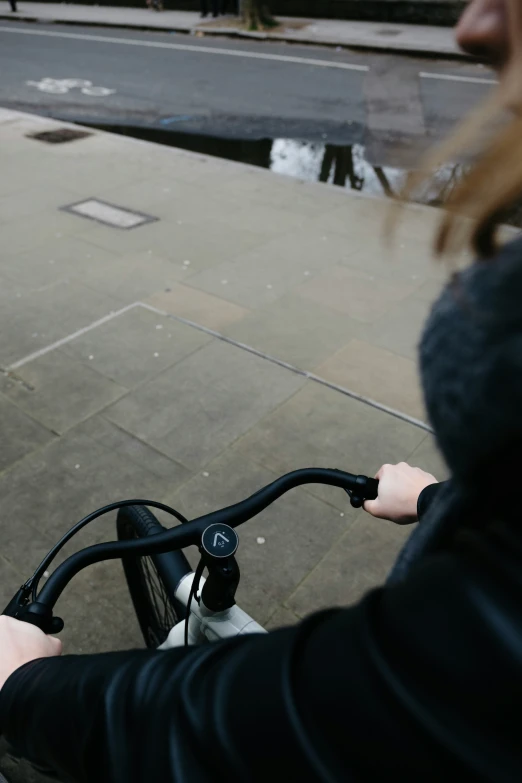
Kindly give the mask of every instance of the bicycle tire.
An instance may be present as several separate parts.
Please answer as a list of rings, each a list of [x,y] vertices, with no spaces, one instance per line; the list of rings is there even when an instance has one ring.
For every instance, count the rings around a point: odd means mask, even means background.
[[[130,595],[146,646],[155,649],[165,641],[172,627],[185,617],[185,608],[175,599],[175,592],[182,578],[192,570],[183,552],[179,551],[145,557],[128,557],[121,559]],[[129,506],[119,509],[117,517],[117,530],[118,540],[123,541],[163,533],[166,529],[145,506]]]

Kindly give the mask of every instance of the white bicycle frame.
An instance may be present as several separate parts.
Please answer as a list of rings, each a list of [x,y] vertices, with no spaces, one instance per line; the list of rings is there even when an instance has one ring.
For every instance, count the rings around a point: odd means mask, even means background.
[[[190,610],[188,630],[188,643],[192,645],[201,644],[252,633],[266,633],[265,629],[239,607],[235,605],[224,611],[217,612],[207,609],[200,597],[200,604],[192,597]],[[186,622],[184,618],[171,629],[166,641],[157,649],[164,650],[171,649],[185,644],[185,628]],[[175,592],[176,599],[186,608],[195,575],[193,571],[182,578]],[[199,588],[199,594],[201,594],[205,579],[201,577]]]

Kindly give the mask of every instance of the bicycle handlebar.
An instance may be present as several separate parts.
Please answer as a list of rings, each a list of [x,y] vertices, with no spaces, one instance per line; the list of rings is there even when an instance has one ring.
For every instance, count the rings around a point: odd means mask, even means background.
[[[229,507],[213,512],[154,536],[129,541],[102,543],[88,547],[74,554],[57,567],[39,593],[37,602],[29,605],[35,609],[27,620],[41,626],[52,617],[52,610],[63,591],[74,576],[85,567],[101,561],[121,558],[127,555],[142,556],[165,553],[201,543],[201,536],[207,527],[215,523],[225,524],[235,528],[257,515],[288,491],[303,484],[318,483],[340,487],[349,494],[355,507],[360,507],[364,499],[376,499],[378,490],[378,481],[364,476],[358,476],[338,470],[313,468],[295,471],[279,478],[250,497]],[[15,611],[20,590],[3,613],[16,616]]]

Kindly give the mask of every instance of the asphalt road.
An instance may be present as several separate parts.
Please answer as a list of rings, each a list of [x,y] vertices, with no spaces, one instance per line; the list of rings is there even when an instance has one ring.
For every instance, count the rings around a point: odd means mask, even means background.
[[[376,162],[387,164],[391,148],[405,155],[446,134],[453,124],[490,89],[494,74],[479,65],[469,64],[261,42],[200,39],[183,35],[58,25],[4,23],[0,28],[0,105],[75,121],[95,124],[140,126],[150,129],[244,139],[291,138],[340,144],[364,143]]]

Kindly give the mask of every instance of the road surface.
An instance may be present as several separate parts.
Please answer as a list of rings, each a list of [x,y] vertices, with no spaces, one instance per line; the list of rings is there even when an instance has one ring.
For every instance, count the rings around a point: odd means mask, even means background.
[[[108,125],[127,125],[245,139],[282,138],[321,140],[343,145],[375,138],[410,138],[416,141],[441,137],[472,106],[486,94],[495,78],[491,72],[479,65],[460,63],[260,42],[200,39],[183,35],[58,25],[0,24],[0,105],[71,120]],[[76,80],[84,88],[62,80]]]

